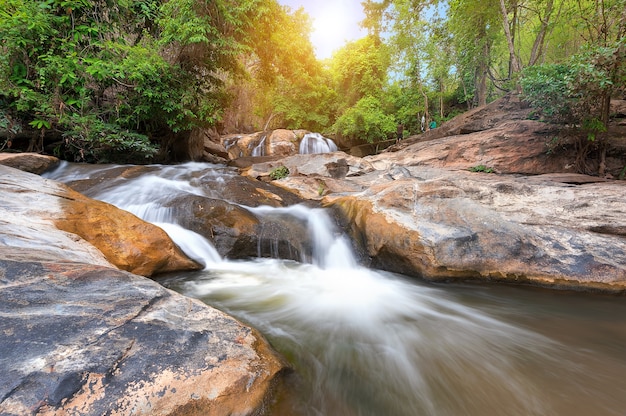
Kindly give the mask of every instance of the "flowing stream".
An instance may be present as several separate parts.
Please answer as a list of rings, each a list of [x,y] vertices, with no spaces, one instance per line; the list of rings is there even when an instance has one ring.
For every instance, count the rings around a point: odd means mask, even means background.
[[[229,313],[261,331],[293,367],[278,391],[275,401],[268,406],[270,415],[379,416],[517,416],[542,415],[586,416],[623,415],[626,411],[626,304],[622,297],[560,292],[520,287],[452,284],[432,285],[392,273],[368,269],[357,264],[347,240],[322,210],[296,206],[285,208],[248,208],[255,215],[287,215],[302,221],[309,233],[298,237],[311,240],[312,256],[299,262],[266,257],[237,262],[221,258],[207,239],[180,226],[162,201],[178,193],[215,197],[216,193],[205,186],[208,180],[223,188],[223,177],[235,173],[206,163],[162,167],[132,179],[120,178],[109,182],[88,195],[111,203],[163,227],[185,252],[207,265],[203,271],[166,276],[160,279],[164,285]],[[67,165],[45,176],[64,182],[79,180],[107,167]]]

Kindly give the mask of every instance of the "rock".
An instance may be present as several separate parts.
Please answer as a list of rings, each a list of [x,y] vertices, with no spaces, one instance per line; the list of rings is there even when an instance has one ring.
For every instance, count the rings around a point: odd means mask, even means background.
[[[302,176],[290,176],[280,180],[273,181],[272,183],[279,187],[289,191],[295,194],[302,199],[309,200],[319,201],[325,196],[329,194],[335,194],[349,192],[358,192],[363,190],[367,187],[359,184],[352,181],[338,180],[328,177],[312,176],[314,177]]]
[[[573,172],[573,166],[567,154],[549,154],[547,144],[559,133],[556,128],[536,121],[523,120],[504,122],[493,128],[478,132],[404,144],[403,151],[381,154],[364,158],[378,169],[384,170],[394,166],[430,166],[449,169],[467,169],[481,165],[491,168],[500,173],[531,174],[539,174],[557,172]]]
[[[197,270],[201,266],[183,254],[163,230],[109,204],[88,198],[59,183],[28,173],[4,166],[0,166],[0,186],[5,197],[0,200],[0,228],[5,246],[14,247],[28,246],[34,248],[40,247],[45,250],[51,242],[55,243],[51,248],[59,247],[63,250],[70,250],[67,256],[71,258],[73,250],[92,253],[90,263],[103,264],[102,253],[109,262],[122,269],[138,274],[149,276],[159,273],[182,270]],[[64,230],[66,234],[58,233],[57,230]],[[97,248],[101,255],[89,245]]]
[[[183,256],[171,257],[173,246],[170,239],[159,229],[107,204],[89,199],[56,182],[0,165],[0,187],[4,196],[0,201],[0,363],[0,415],[135,414],[139,415],[168,414],[204,415],[257,414],[263,410],[275,379],[285,365],[258,333],[230,317],[200,302],[175,293],[146,278],[116,269],[112,262],[131,257],[136,261],[127,263],[132,270],[160,271],[198,265]],[[113,253],[106,258],[96,247],[77,235],[56,228],[58,220],[97,240],[107,241]],[[145,256],[138,251],[144,248],[154,253]],[[155,258],[160,249],[166,260]],[[135,168],[120,171],[131,175]],[[116,247],[113,237],[122,239]]]
[[[489,104],[469,110],[450,120],[445,122],[440,126],[417,136],[412,136],[400,143],[411,143],[417,140],[423,141],[458,135],[463,135],[488,130],[497,126],[503,122],[518,121],[527,120],[532,110],[529,106],[525,105],[515,93],[510,93],[505,96]]]
[[[626,202],[623,197],[626,186],[618,181],[575,186],[556,182],[540,182],[521,177],[410,167],[411,177],[395,180],[380,173],[358,180],[372,184],[367,190],[359,193],[326,196],[323,200],[324,205],[340,211],[351,225],[350,233],[354,239],[363,240],[374,267],[432,280],[463,279],[493,280],[581,290],[598,290],[621,293],[626,291],[626,241],[621,233],[626,227],[622,213],[626,211]]]
[[[261,157],[284,157],[298,155],[304,138],[310,132],[301,129],[297,130],[277,129],[275,130],[265,131],[241,135],[226,135],[221,137],[220,141],[222,145],[228,152],[228,156],[230,160],[236,160],[240,158]],[[326,145],[329,139],[325,138]]]
[[[339,152],[304,155],[296,155],[277,160],[254,164],[242,172],[243,175],[257,179],[262,178],[269,177],[270,172],[277,167],[284,166],[288,168],[290,172],[290,176],[308,176],[312,177],[317,176],[323,177],[338,178],[361,175],[374,170],[371,163],[363,159],[351,156],[343,152]]]
[[[297,198],[291,193],[261,182],[255,183],[247,178],[236,177],[226,180],[231,202],[189,194],[182,194],[174,197],[164,204],[176,219],[178,224],[201,235],[211,242],[222,258],[238,259],[279,256],[284,259],[302,260],[311,249],[301,237],[307,233],[301,222],[264,214],[263,210],[256,212],[243,208],[240,204],[252,207],[264,206],[279,207],[306,202]]]
[[[160,206],[176,218],[178,224],[199,234],[211,242],[222,257],[234,259],[280,254],[285,259],[301,260],[301,254],[307,252],[308,248],[302,242],[300,237],[305,231],[295,222],[287,222],[277,223],[278,219],[265,215],[255,214],[240,206],[255,207],[263,206],[281,207],[299,204],[316,205],[272,184],[237,175],[235,169],[225,168],[217,170],[208,166],[206,170],[194,173],[189,179],[195,182],[201,195],[172,189],[155,196]],[[115,193],[114,187],[141,174],[158,175],[158,169],[167,169],[167,167],[160,167],[117,166],[105,168],[86,165],[73,165],[65,170],[62,180],[70,179],[67,185],[95,198],[99,192],[108,191]],[[277,252],[269,253],[270,239],[274,245]],[[75,180],[87,176],[88,179]],[[220,198],[227,197],[228,201]]]
[[[214,163],[215,160],[219,160],[223,163],[229,159],[228,151],[226,149],[219,141],[219,136],[217,136],[217,142],[212,138],[209,130],[199,129],[195,134],[201,135],[203,140],[203,159],[209,162]]]
[[[224,147],[228,150],[229,158],[234,159],[241,157],[247,157],[251,156],[255,148],[260,145],[267,135],[267,132],[258,132],[252,134],[240,136],[230,136],[221,140]]]
[[[261,409],[274,380],[284,365],[258,333],[215,309],[166,289],[151,280],[107,267],[66,262],[62,257],[53,262],[15,261],[3,251],[0,255],[0,352],[0,415],[99,415],[103,414],[136,415],[174,414],[205,415],[255,414]]]
[[[625,118],[626,118],[626,100],[622,100],[612,99],[610,105],[610,112],[612,117]]]
[[[257,239],[259,223],[258,218],[242,207],[225,201],[187,194],[178,196],[170,200],[165,206],[171,209],[173,215],[177,220],[178,224],[201,235],[211,242],[222,258],[243,258],[256,256],[257,250]]]
[[[36,174],[40,174],[59,165],[60,161],[58,158],[34,153],[0,153],[0,165],[4,165],[24,171]]]
[[[298,154],[298,139],[296,134],[294,131],[282,129],[278,129],[271,132],[271,134],[267,137],[265,154],[272,156],[286,156]]]

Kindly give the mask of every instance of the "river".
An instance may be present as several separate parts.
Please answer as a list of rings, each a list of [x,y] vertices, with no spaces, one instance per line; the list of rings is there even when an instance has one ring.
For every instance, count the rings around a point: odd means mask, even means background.
[[[308,261],[262,258],[234,261],[221,258],[205,238],[181,227],[163,206],[162,199],[180,192],[215,197],[215,190],[205,189],[209,180],[216,183],[234,172],[212,165],[194,163],[163,167],[131,179],[121,178],[87,194],[94,198],[104,200],[163,227],[185,252],[207,265],[203,271],[162,276],[158,279],[163,285],[222,310],[259,330],[292,366],[266,413],[271,415],[378,416],[508,416],[551,415],[584,416],[623,415],[626,410],[626,304],[623,297],[557,291],[500,285],[459,284],[432,284],[404,276],[362,267],[351,253],[350,244],[322,209],[311,209],[300,205],[286,208],[247,208],[255,215],[286,215],[304,222],[314,251]],[[89,177],[98,167],[64,164],[61,168],[44,176],[67,183]]]

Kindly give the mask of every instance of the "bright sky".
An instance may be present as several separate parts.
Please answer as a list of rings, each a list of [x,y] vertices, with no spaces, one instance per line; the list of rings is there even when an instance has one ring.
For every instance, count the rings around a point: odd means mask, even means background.
[[[366,31],[359,27],[359,22],[363,20],[364,16],[361,4],[361,0],[278,0],[279,3],[288,6],[294,11],[302,6],[313,20],[313,32],[311,35],[311,41],[316,51],[316,56],[320,59],[325,59],[330,57],[334,51],[342,47],[348,41],[358,39],[366,35]]]

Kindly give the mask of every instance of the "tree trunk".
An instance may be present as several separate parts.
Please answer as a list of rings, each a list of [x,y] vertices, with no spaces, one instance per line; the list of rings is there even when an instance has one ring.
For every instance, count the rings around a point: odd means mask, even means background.
[[[440,80],[440,89],[439,100],[440,114],[440,118],[443,119],[444,117],[444,102],[443,98],[444,92],[444,87],[443,82],[444,81]]]
[[[539,59],[543,50],[543,47],[549,24],[553,10],[553,0],[548,0],[546,5],[545,14],[543,18],[540,15],[541,26],[533,45],[530,56],[529,61],[529,66],[535,65]]]
[[[510,56],[510,60],[509,77],[516,73],[520,72],[521,68],[520,64],[515,51],[514,40],[510,28],[510,23],[508,17],[508,12],[505,5],[504,0],[500,0],[500,7],[502,15],[503,21],[503,25],[506,38]]]
[[[427,121],[427,124],[430,118],[429,111],[429,105],[428,98],[427,94],[422,91],[422,93],[424,97],[425,113],[425,117]]]
[[[263,131],[267,131],[272,120],[276,114],[275,113],[271,113],[266,122],[263,128]]]

